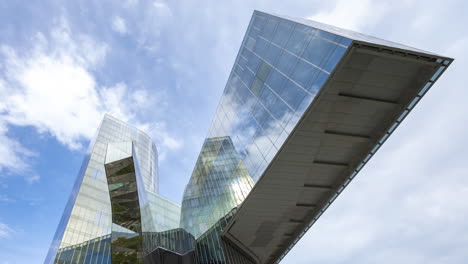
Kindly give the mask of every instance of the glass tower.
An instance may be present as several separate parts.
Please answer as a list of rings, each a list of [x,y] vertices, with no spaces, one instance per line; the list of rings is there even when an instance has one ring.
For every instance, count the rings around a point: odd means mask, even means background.
[[[278,150],[282,145],[305,111],[328,78],[330,73],[344,54],[351,41],[350,39],[288,20],[256,11],[253,16],[248,28],[219,104],[212,124],[209,130],[208,137],[230,137],[234,146],[252,178],[257,181]]]
[[[301,127],[304,122],[298,123],[310,112],[316,101],[336,87],[328,87],[341,62],[347,60],[356,40],[367,49],[378,49],[384,47],[421,54],[414,57],[436,64],[435,73],[403,114],[403,118],[451,62],[447,59],[430,57],[426,52],[383,40],[311,21],[281,17],[255,11],[250,22],[190,179],[185,189],[181,207],[158,194],[157,151],[150,138],[144,133],[108,115],[104,117],[96,136],[90,145],[45,263],[148,263],[181,263],[185,264],[232,263],[260,263],[252,252],[253,244],[243,248],[228,238],[224,229],[233,223],[257,189],[256,183],[268,182],[262,176],[277,154],[290,145],[285,143],[295,128]],[[339,94],[354,99],[389,103],[388,101],[362,96]],[[331,189],[333,186],[303,185],[309,188]],[[354,134],[331,133],[339,137],[360,137]],[[294,206],[315,208],[315,204],[294,203]],[[303,158],[301,153],[287,153],[288,157]],[[303,223],[301,219],[289,219],[289,224]],[[321,115],[323,109],[314,109],[314,114]],[[267,183],[282,186],[280,181]],[[331,166],[343,166],[343,164],[327,163]],[[387,56],[397,54],[389,49]],[[317,128],[311,126],[307,128],[311,131]],[[259,214],[266,211],[258,208]],[[307,231],[301,229],[301,236]]]
[[[96,135],[89,147],[58,228],[55,235],[45,263],[110,263],[110,238],[112,227],[112,217],[109,190],[104,166],[109,145],[117,149],[124,149],[133,145],[135,156],[138,160],[138,169],[142,182],[142,186],[153,204],[154,210],[149,209],[155,220],[157,230],[165,230],[178,227],[180,216],[180,206],[158,195],[157,150],[150,137],[141,131],[109,115],[105,115]]]

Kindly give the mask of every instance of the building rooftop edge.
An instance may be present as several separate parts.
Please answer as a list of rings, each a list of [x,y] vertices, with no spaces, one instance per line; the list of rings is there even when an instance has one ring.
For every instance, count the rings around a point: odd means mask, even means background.
[[[454,58],[449,57],[410,46],[370,35],[365,34],[352,30],[343,28],[314,20],[294,17],[256,10],[254,10],[253,14],[258,13],[270,15],[285,19],[307,26],[316,28],[327,32],[345,37],[357,42],[368,43],[376,45],[390,47],[396,49],[403,50],[407,50],[422,54],[445,59],[453,61]]]
[[[133,129],[134,129],[148,137],[151,141],[154,146],[156,147],[155,143],[152,137],[147,134],[146,132],[139,128],[131,124],[116,117],[108,113],[105,113],[102,119],[103,122],[107,117],[107,119],[111,119],[111,120],[119,122]]]

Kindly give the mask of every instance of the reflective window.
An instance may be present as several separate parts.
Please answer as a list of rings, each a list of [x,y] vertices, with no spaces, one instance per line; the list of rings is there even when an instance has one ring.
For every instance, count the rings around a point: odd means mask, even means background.
[[[255,72],[259,69],[258,68],[262,63],[261,59],[248,50],[246,48],[246,56],[248,61],[247,62],[247,66],[251,71]]]
[[[270,45],[265,39],[261,38],[257,38],[256,41],[255,45],[253,49],[253,51],[261,57],[264,58],[269,45]]]
[[[280,96],[292,109],[296,110],[299,104],[304,97],[306,92],[305,91],[305,90],[299,87],[295,84],[292,81],[288,80],[285,85],[285,88],[280,95]]]
[[[331,72],[332,71],[343,56],[346,51],[346,48],[340,46],[336,46],[334,50],[332,55],[328,58],[328,60],[323,68],[325,70],[329,72]]]
[[[266,24],[264,26],[261,33],[262,36],[267,39],[271,39],[274,33],[277,23],[276,21],[275,23],[275,19],[271,18],[270,18]]]
[[[286,75],[289,75],[296,64],[299,58],[286,51],[283,51],[278,60],[275,66],[277,67],[279,71],[280,71]]]
[[[310,40],[310,41],[304,53],[304,58],[308,61],[317,66],[321,65],[322,60],[326,57],[329,51],[329,49],[336,47],[336,45],[322,39],[315,37]]]
[[[270,43],[269,48],[264,57],[265,61],[272,65],[275,64],[275,63],[281,52],[281,48],[273,44],[271,44]]]
[[[273,37],[272,42],[276,44],[281,47],[284,47],[288,40],[291,33],[293,29],[293,24],[291,23],[286,23],[282,22],[284,23],[279,24],[276,31],[274,38]]]
[[[266,81],[267,77],[271,70],[271,65],[270,67],[267,63],[263,62],[257,73],[258,78],[262,81]]]
[[[282,94],[281,93],[284,87],[284,85],[287,80],[287,79],[284,75],[280,73],[276,70],[272,70],[267,81],[268,86],[274,91],[278,94]]]
[[[300,56],[303,49],[307,44],[309,38],[308,34],[302,31],[294,30],[292,33],[290,38],[286,46],[286,49],[299,56]]]
[[[256,78],[253,83],[251,87],[251,90],[254,95],[257,96],[260,94],[263,84],[263,82],[258,78]]]
[[[292,73],[291,78],[297,83],[305,89],[309,87],[310,82],[315,78],[315,76],[319,70],[317,68],[302,60],[299,60],[296,65],[293,72]]]

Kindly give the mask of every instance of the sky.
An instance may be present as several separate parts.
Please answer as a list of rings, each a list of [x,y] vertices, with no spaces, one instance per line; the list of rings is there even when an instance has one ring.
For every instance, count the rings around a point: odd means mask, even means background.
[[[465,102],[468,95],[465,82],[468,40],[468,2],[462,0],[428,1],[404,0],[393,1],[349,0],[316,1],[312,0],[188,1],[137,0],[115,1],[2,0],[0,4],[0,264],[42,264],[61,216],[88,144],[104,114],[108,113],[147,131],[156,143],[159,153],[160,194],[178,202],[187,183],[254,9],[291,16],[316,20],[455,58],[454,62],[385,144],[321,218],[288,254],[282,263],[465,263],[468,258],[468,164],[468,108]]]

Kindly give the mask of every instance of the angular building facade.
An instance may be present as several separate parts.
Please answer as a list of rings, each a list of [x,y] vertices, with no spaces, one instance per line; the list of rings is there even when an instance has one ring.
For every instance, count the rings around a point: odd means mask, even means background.
[[[181,221],[180,226],[195,236],[198,237],[205,232],[234,208],[241,204],[250,191],[253,186],[253,181],[236,150],[230,137],[218,137],[214,138],[207,138],[204,143],[190,180],[185,189],[182,205]]]
[[[191,177],[185,189],[181,207],[158,194],[157,151],[148,136],[109,116],[105,117],[88,153],[45,263],[278,263],[340,194],[388,138],[451,63],[453,59],[369,36],[308,20],[272,15],[255,10]]]
[[[158,195],[157,154],[156,148],[149,136],[142,132],[113,117],[106,115],[103,120],[94,139],[90,144],[63,215],[58,227],[48,254],[45,263],[110,263],[111,254],[110,247],[111,233],[113,229],[111,206],[108,183],[106,178],[105,167],[106,160],[117,159],[134,147],[139,166],[138,167],[142,181],[142,186],[152,202],[154,209],[151,213],[155,214],[152,223],[165,230],[179,227],[180,206]],[[122,227],[121,232],[129,232]]]

